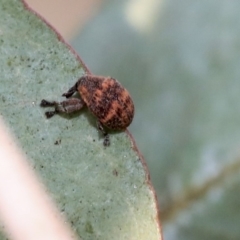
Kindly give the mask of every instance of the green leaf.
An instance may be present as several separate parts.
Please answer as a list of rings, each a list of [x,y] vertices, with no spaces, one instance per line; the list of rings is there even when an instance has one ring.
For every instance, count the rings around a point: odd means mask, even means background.
[[[148,0],[132,1],[113,1],[105,7],[101,13],[92,20],[73,42],[73,46],[79,51],[92,70],[98,74],[111,74],[128,86],[135,102],[136,112],[134,121],[130,128],[147,161],[153,182],[156,189],[160,202],[164,236],[166,240],[211,239],[240,239],[240,229],[237,224],[240,220],[239,205],[240,166],[239,161],[240,125],[240,80],[239,62],[240,50],[239,46],[240,32],[240,2],[236,0],[226,1],[212,1],[172,0],[168,1]],[[97,45],[94,40],[98,39]]]
[[[61,211],[66,215],[73,228],[82,239],[161,239],[157,207],[153,190],[150,183],[144,161],[137,149],[133,140],[128,132],[110,133],[111,146],[105,149],[103,145],[103,140],[96,130],[96,120],[86,109],[80,113],[69,116],[64,115],[55,116],[51,119],[46,119],[44,115],[45,109],[40,108],[39,104],[43,98],[50,100],[62,100],[61,94],[67,91],[86,70],[76,55],[63,41],[60,36],[35,14],[29,11],[20,0],[0,0],[0,104],[1,116],[9,126],[15,135],[34,168],[38,172]],[[2,234],[0,239],[5,239]]]

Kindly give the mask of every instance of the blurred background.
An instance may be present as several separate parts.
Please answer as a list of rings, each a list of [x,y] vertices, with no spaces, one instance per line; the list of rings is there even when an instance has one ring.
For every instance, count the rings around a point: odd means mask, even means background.
[[[136,108],[135,119],[129,128],[146,160],[153,184],[156,190],[160,206],[164,240],[186,239],[219,239],[240,239],[240,209],[240,96],[240,1],[236,0],[200,0],[111,0],[27,0],[28,4],[49,21],[75,49],[92,72],[99,75],[109,75],[118,79],[131,92]]]

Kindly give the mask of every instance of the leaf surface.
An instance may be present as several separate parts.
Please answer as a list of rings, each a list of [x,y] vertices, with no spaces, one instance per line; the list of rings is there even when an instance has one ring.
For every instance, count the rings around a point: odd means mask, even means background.
[[[0,0],[0,113],[3,118],[15,135],[34,168],[40,176],[60,209],[67,217],[73,228],[83,239],[160,239],[160,233],[157,208],[154,193],[149,181],[147,172],[142,157],[138,152],[134,143],[127,131],[110,134],[111,146],[107,148],[103,148],[103,140],[96,130],[96,120],[85,108],[82,112],[69,116],[63,115],[55,116],[51,119],[45,119],[44,110],[39,105],[42,99],[62,101],[61,95],[69,89],[86,70],[84,66],[76,55],[63,41],[60,36],[35,14],[29,11],[20,0]],[[2,234],[1,239],[5,239]]]

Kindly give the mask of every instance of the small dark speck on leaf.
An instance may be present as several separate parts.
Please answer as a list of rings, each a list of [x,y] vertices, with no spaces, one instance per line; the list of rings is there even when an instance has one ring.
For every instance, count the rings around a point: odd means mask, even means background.
[[[113,175],[118,176],[118,172],[115,168],[113,171]]]
[[[61,144],[61,139],[57,140],[56,140],[54,144],[57,145]]]

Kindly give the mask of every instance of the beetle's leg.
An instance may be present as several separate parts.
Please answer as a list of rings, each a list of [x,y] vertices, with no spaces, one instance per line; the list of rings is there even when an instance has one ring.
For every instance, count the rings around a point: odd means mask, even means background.
[[[40,104],[41,107],[46,107],[55,106],[56,102],[54,101],[48,101],[44,99],[43,99]]]
[[[47,107],[56,106],[57,102],[53,101],[51,101],[51,102],[44,99],[43,99],[40,104],[41,107]],[[55,108],[55,111],[51,111],[45,112],[45,116],[48,118],[50,118],[57,113]]]
[[[109,146],[110,144],[109,134],[106,132],[103,126],[100,122],[100,121],[97,120],[97,127],[99,131],[103,134],[104,138],[103,145],[105,146]]]
[[[66,97],[67,98],[71,97],[77,90],[77,88],[80,82],[81,78],[74,84],[74,86],[70,88],[67,92],[62,94],[62,96]]]
[[[53,111],[49,111],[45,112],[45,114],[47,118],[51,118],[53,116],[58,113],[72,113],[81,110],[82,108],[85,104],[83,100],[78,98],[71,98],[64,101],[60,102],[53,101],[51,102],[44,99],[41,101],[40,106],[43,107],[49,107],[54,106],[55,108],[55,110]]]
[[[62,94],[62,96],[65,96],[67,98],[71,97],[77,90],[76,86],[74,84],[74,86],[70,88],[67,92]]]

